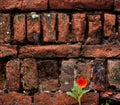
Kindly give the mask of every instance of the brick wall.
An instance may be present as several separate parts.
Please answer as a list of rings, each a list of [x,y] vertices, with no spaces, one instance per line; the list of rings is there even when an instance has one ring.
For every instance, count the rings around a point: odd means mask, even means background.
[[[0,105],[67,105],[77,105],[76,101],[64,93],[67,91],[70,91],[73,85],[73,80],[82,75],[86,79],[88,84],[86,88],[92,90],[86,94],[82,98],[82,105],[105,105],[105,103],[112,101],[110,105],[116,105],[120,104],[120,37],[120,1],[118,0],[52,0],[0,0]]]

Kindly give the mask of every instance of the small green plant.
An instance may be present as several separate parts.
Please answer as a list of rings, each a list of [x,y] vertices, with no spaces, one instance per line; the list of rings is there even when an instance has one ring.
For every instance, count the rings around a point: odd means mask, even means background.
[[[82,88],[85,88],[87,84],[87,81],[82,77],[80,77],[80,78],[75,81],[74,80],[74,85],[71,91],[72,92],[67,92],[67,96],[68,95],[72,97],[78,101],[79,105],[81,105],[81,98],[83,95],[84,94],[88,92],[89,92],[89,90],[85,90]]]

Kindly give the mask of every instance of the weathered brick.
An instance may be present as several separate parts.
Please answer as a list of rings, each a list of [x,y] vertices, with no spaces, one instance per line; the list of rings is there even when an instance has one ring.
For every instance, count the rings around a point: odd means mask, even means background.
[[[20,86],[20,61],[16,59],[15,60],[11,60],[7,62],[6,67],[6,88],[11,91],[14,91],[19,90]]]
[[[34,105],[53,105],[53,103],[51,95],[46,93],[36,93],[34,96]]]
[[[20,48],[19,58],[20,57],[31,57],[46,58],[53,58],[60,57],[58,58],[65,57],[67,58],[72,57],[79,57],[80,51],[81,46],[77,44],[72,44],[74,45],[55,45],[41,46],[24,46]]]
[[[91,92],[86,93],[84,96],[83,94],[82,101],[82,105],[99,105],[99,94],[97,93]]]
[[[120,60],[108,60],[108,81],[110,86],[114,86],[119,89],[120,89],[120,81],[119,83],[120,79],[120,70],[119,72],[120,68]]]
[[[36,89],[38,88],[39,84],[38,78],[37,65],[36,60],[31,58],[25,58],[23,61],[23,74],[22,72],[23,77],[22,78],[23,88],[27,90]]]
[[[53,79],[57,79],[59,75],[58,70],[59,69],[57,63],[57,61],[53,60],[39,60],[41,61],[37,61],[37,69],[38,67],[39,76],[42,81],[46,79],[52,78]],[[52,65],[52,66],[51,67],[51,65]]]
[[[88,15],[88,20],[89,24],[88,22],[89,26],[88,37],[86,41],[87,44],[99,44],[101,41],[102,34],[101,31],[102,27],[101,16],[99,15]]]
[[[0,90],[3,90],[5,87],[5,74],[4,74],[2,69],[0,69]]]
[[[96,9],[100,10],[104,9],[102,10],[107,9],[111,9],[113,5],[113,1],[111,0],[97,0],[99,1],[93,0],[88,0],[90,1],[86,0],[49,0],[50,4],[50,8],[53,9],[84,9],[91,10]]]
[[[0,14],[0,43],[9,43],[11,40],[11,35],[10,22],[10,14]]]
[[[40,35],[41,30],[40,29],[41,25],[40,27],[40,15],[35,13],[36,12],[31,12],[31,13],[27,15],[27,41],[30,43],[34,43],[38,44],[39,43]]]
[[[99,57],[103,57],[107,58],[114,57],[118,57],[119,59],[120,55],[120,46],[118,45],[88,45],[86,46],[82,46],[83,50],[81,52],[81,56],[84,57],[96,57],[94,58]]]
[[[10,56],[15,57],[17,56],[17,53],[16,46],[4,45],[0,45],[0,58],[8,57],[12,57]]]
[[[43,41],[46,42],[55,42],[56,40],[56,13],[43,13],[42,15],[42,19],[43,33]]]
[[[79,14],[81,13],[76,13],[72,15],[72,42],[83,42],[85,37],[86,25],[86,14],[83,13]]]
[[[59,13],[58,16],[58,41],[61,42],[69,42],[70,37],[69,34],[69,22],[70,20],[68,14],[63,13]]]
[[[73,86],[74,76],[74,72],[75,60],[70,60],[72,59],[68,60],[62,61],[61,68],[60,81],[61,86],[60,89],[62,91],[66,91],[64,92],[69,91],[70,91]]]
[[[64,93],[57,93],[59,94],[55,94],[53,98],[53,104],[51,105],[71,105],[75,104],[76,105],[78,103],[74,100],[75,99],[71,97]]]
[[[118,17],[118,39],[120,42],[120,14]]]
[[[17,14],[19,15],[15,15],[14,18],[14,25],[13,23],[14,29],[14,42],[18,42],[23,43],[25,42],[26,32],[26,28],[25,24],[26,26],[25,21],[25,15],[23,14]]]
[[[105,59],[96,58],[94,61],[93,68],[92,82],[92,90],[104,91],[105,90],[107,85],[107,80],[106,82],[107,78],[106,72],[107,73],[105,66],[106,62],[105,64]]]
[[[115,26],[116,16],[113,14],[104,14],[104,36],[114,36],[115,34]]]
[[[73,86],[73,81],[81,76],[87,80],[87,84],[86,88],[88,88],[90,84],[91,77],[92,71],[93,67],[92,69],[92,65],[91,61],[85,60],[87,61],[80,59],[68,59],[70,60],[66,60],[62,61],[61,67],[61,71],[60,78],[61,88],[60,86],[61,91],[70,91]]]
[[[24,11],[28,10],[26,11],[31,10],[33,10],[31,11],[36,10],[46,10],[48,7],[48,0],[37,0],[31,1],[27,0],[23,0],[21,6],[22,7],[18,7],[22,10],[26,10]]]
[[[54,102],[53,105],[78,105],[78,102],[66,94],[64,93],[60,94],[62,93],[59,93],[55,95],[54,94],[53,101]],[[88,92],[90,93],[86,93],[85,96],[84,94],[81,100],[81,104],[84,105],[99,105],[99,94],[98,93]]]
[[[116,11],[120,11],[120,1],[118,0],[114,0],[114,10]]]
[[[32,97],[30,96],[28,96],[24,94],[13,92],[8,93],[8,94],[0,92],[0,98],[1,102],[0,100],[0,105],[32,105]]]
[[[25,0],[1,0],[0,3],[0,10],[4,11],[18,9],[26,11],[27,9],[27,11],[34,10],[46,10],[48,7],[48,0],[37,0],[33,1]]]
[[[59,90],[59,85],[60,87],[59,81],[56,79],[47,79],[43,81],[42,82],[42,90],[44,91],[46,91],[49,92],[47,91],[51,92],[55,92]]]

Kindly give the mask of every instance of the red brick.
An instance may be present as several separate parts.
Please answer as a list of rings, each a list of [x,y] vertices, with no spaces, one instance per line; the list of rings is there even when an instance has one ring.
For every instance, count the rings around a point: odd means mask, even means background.
[[[59,85],[60,87],[59,81],[56,79],[46,79],[45,81],[45,78],[43,82],[42,80],[42,85],[41,83],[42,86],[42,90],[44,91],[46,91],[49,92],[47,91],[51,92],[55,92],[59,90]]]
[[[43,33],[43,41],[46,42],[55,42],[56,40],[56,28],[55,30],[56,26],[56,13],[43,13],[42,15],[42,19]]]
[[[92,90],[103,91],[105,90],[107,86],[107,81],[106,83],[107,78],[106,74],[107,72],[105,66],[106,62],[105,64],[105,59],[96,58],[94,61],[93,68],[92,81]]]
[[[87,44],[99,44],[101,42],[101,38],[102,34],[101,31],[102,27],[101,16],[99,15],[88,15],[88,22],[89,26],[88,37],[86,41]]]
[[[118,16],[118,39],[120,42],[120,16]]]
[[[5,74],[4,74],[2,69],[0,67],[1,72],[0,70],[0,90],[3,90],[5,86]]]
[[[26,26],[25,21],[25,15],[23,14],[17,14],[19,15],[15,15],[14,18],[14,25],[13,23],[14,27],[14,42],[18,42],[23,43],[25,42],[26,32],[26,28],[25,24]]]
[[[85,94],[84,95],[82,98],[82,105],[99,105],[99,94],[97,93],[91,92],[89,92]]]
[[[27,41],[30,43],[39,43],[40,33],[41,29],[40,31],[40,15],[33,12],[30,13],[32,14],[28,14],[27,17]]]
[[[115,34],[115,26],[116,16],[113,14],[104,14],[104,36],[114,36]]]
[[[86,25],[86,15],[83,13],[84,14],[80,13],[82,14],[78,13],[76,13],[72,15],[72,42],[83,42],[85,37]]]
[[[19,58],[20,57],[31,57],[46,58],[53,58],[60,57],[58,58],[65,57],[67,58],[72,57],[79,57],[80,51],[81,46],[77,44],[73,44],[75,45],[55,45],[41,46],[24,46],[20,48]]]
[[[0,14],[0,43],[9,43],[11,40],[11,35],[10,22],[10,14]]]
[[[77,103],[73,98],[64,93],[57,93],[59,94],[55,94],[53,98],[53,102],[55,102],[51,105],[74,105],[75,104],[76,105]]]
[[[1,105],[32,105],[32,98],[31,97],[20,93],[13,92],[7,93],[9,94],[3,93],[1,91],[0,96],[0,101],[1,99],[0,104]]]
[[[20,61],[16,59],[15,60],[11,60],[7,62],[6,67],[6,88],[11,91],[14,91],[19,90],[20,86]]]
[[[120,46],[118,45],[88,45],[86,46],[82,46],[83,50],[81,52],[81,56],[84,57],[96,57],[94,58],[99,57],[103,57],[107,58],[114,57],[118,57],[119,59],[120,55]]]
[[[10,57],[13,56],[11,57],[16,57],[17,55],[17,53],[16,46],[4,45],[0,45],[0,58]]]
[[[34,10],[46,10],[48,7],[48,0],[37,0],[31,1],[27,0],[23,0],[20,8],[22,10],[26,10],[24,11],[28,10],[26,11],[31,10],[33,11]]]
[[[108,81],[110,86],[114,86],[119,89],[120,89],[120,81],[119,83],[120,79],[120,71],[119,73],[120,67],[120,60],[108,60]]]
[[[48,7],[48,0],[37,0],[33,1],[25,0],[2,0],[0,3],[0,10],[7,11],[7,10],[11,10],[18,9],[26,11],[27,9],[27,11],[34,10],[46,10]]]
[[[26,58],[25,60],[24,58],[23,65],[23,71],[22,75],[23,75],[22,81],[23,85],[23,88],[27,90],[36,89],[37,89],[39,85],[38,76],[37,68],[37,64],[35,60],[35,59],[30,58]]]
[[[58,67],[57,61],[53,60],[39,60],[41,61],[37,61],[37,66],[39,73],[40,80],[44,81],[45,80],[50,78],[54,79],[58,79],[59,74],[58,71],[59,68]],[[51,67],[51,65],[52,65],[52,66]]]
[[[61,42],[69,42],[70,37],[69,34],[69,22],[70,20],[68,14],[63,13],[59,13],[58,16],[58,41]]]
[[[50,8],[53,9],[85,9],[89,10],[93,9],[91,10],[96,9],[101,10],[104,9],[102,10],[107,9],[111,9],[113,5],[113,1],[109,0],[97,0],[99,1],[93,0],[88,0],[90,1],[86,0],[49,0],[50,4]]]
[[[40,93],[36,93],[34,96],[34,105],[53,105],[53,103],[52,98],[50,94],[44,93],[38,94]]]
[[[118,0],[114,0],[114,10],[119,12],[120,10],[120,1]]]

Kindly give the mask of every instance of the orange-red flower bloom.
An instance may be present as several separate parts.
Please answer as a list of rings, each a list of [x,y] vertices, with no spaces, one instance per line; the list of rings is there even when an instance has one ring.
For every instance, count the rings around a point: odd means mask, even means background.
[[[82,88],[86,87],[87,83],[87,81],[82,77],[78,78],[76,81],[77,85],[81,87]]]

